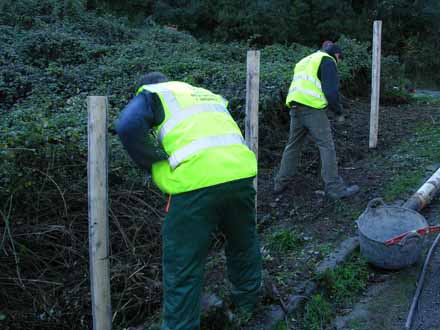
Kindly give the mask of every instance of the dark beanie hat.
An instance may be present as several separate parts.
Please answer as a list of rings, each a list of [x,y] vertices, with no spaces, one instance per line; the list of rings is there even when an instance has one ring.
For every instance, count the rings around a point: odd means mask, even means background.
[[[142,87],[140,86],[146,85],[160,83],[169,81],[168,77],[162,73],[160,72],[149,72],[141,77],[137,85],[137,88]]]
[[[335,53],[336,54],[340,53],[340,57],[341,59],[343,58],[343,54],[341,49],[338,45],[334,44],[331,44],[324,47],[323,50],[325,52],[331,56],[336,59]]]

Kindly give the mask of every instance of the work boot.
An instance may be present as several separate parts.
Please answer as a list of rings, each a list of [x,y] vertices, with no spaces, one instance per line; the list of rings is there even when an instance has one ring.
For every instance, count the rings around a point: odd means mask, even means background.
[[[336,200],[342,199],[348,197],[349,197],[359,192],[360,189],[358,185],[350,185],[352,186],[348,186],[344,187],[344,189],[338,192],[327,192],[327,194],[331,199]]]
[[[274,183],[274,192],[275,194],[279,194],[284,191],[287,187],[288,185],[288,181],[286,180],[280,181],[279,179],[277,182],[277,179]]]

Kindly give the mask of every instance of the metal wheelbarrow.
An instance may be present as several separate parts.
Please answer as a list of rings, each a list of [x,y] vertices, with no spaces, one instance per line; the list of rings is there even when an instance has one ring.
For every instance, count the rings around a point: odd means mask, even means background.
[[[367,260],[370,263],[377,267],[390,270],[394,270],[407,267],[417,262],[423,249],[423,244],[426,234],[440,230],[440,226],[436,227],[429,227],[425,218],[418,212],[431,201],[440,188],[440,169],[438,169],[417,191],[411,198],[406,201],[402,207],[390,206],[386,205],[381,198],[377,198],[370,201],[366,209],[361,215],[357,221],[361,253]]]

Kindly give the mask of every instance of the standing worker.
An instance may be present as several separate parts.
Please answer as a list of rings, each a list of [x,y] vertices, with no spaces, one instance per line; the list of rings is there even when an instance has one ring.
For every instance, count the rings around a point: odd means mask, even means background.
[[[289,136],[287,144],[284,150],[279,171],[275,179],[274,192],[279,194],[286,189],[289,184],[289,180],[297,173],[301,150],[305,138],[308,134],[319,148],[321,163],[321,175],[324,181],[326,195],[333,199],[339,199],[350,196],[358,192],[360,188],[356,185],[347,186],[339,175],[334,144],[329,120],[325,111],[329,107],[337,116],[338,122],[343,122],[345,118],[342,111],[339,94],[339,78],[336,65],[342,58],[342,52],[338,45],[331,43],[323,44],[322,49],[304,58],[296,64],[293,77],[286,100],[286,104],[290,109],[290,115],[291,119]]]
[[[256,228],[253,180],[257,172],[256,156],[246,145],[239,128],[227,110],[227,100],[205,89],[194,87],[186,83],[168,80],[162,73],[152,72],[143,77],[138,87],[136,95],[122,112],[116,126],[116,130],[125,149],[136,164],[152,175],[152,179],[161,191],[169,195],[169,209],[162,228],[163,250],[163,330],[200,330],[200,303],[204,272],[204,265],[213,232],[218,228],[226,235],[225,253],[227,258],[228,277],[232,285],[232,301],[239,311],[251,312],[258,301],[261,285],[261,258]],[[151,142],[152,135],[156,137],[160,147]]]

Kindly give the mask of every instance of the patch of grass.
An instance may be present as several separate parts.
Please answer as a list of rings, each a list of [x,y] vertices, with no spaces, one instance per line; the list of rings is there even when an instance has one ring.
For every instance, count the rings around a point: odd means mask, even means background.
[[[434,105],[440,105],[440,98],[438,97],[434,97],[430,95],[426,94],[422,94],[420,93],[418,94],[410,94],[410,99],[411,103],[419,104]]]
[[[279,252],[286,252],[297,249],[303,246],[304,241],[295,231],[291,230],[284,229],[274,232],[268,239],[268,245],[271,250]]]
[[[335,306],[341,306],[352,303],[356,296],[364,290],[367,284],[368,276],[369,275],[367,263],[364,259],[360,258],[358,254],[355,254],[351,260],[346,263],[326,272],[321,276],[320,281],[324,288],[324,290],[329,298]]]
[[[439,162],[440,158],[440,127],[436,126],[428,127],[422,126],[415,130],[411,139],[399,145],[385,161],[385,166],[392,168],[397,168],[389,182],[384,186],[382,194],[383,198],[387,201],[391,201],[397,198],[405,198],[411,192],[418,188],[423,182],[424,178],[432,174],[433,171],[427,170],[428,166]]]
[[[304,324],[303,329],[306,330],[319,330],[324,329],[331,320],[333,316],[332,307],[330,303],[326,299],[322,294],[317,294],[312,296],[310,300],[306,303],[305,307],[303,320]]]
[[[397,198],[401,198],[408,194],[408,192],[416,188],[419,184],[424,175],[424,171],[421,169],[414,170],[401,172],[393,177],[391,181],[386,187],[383,193],[383,197],[385,201],[389,202],[394,200]]]
[[[276,325],[274,329],[275,330],[289,330],[286,327],[285,321],[283,320],[281,321],[279,321]]]
[[[440,128],[437,123],[437,125],[430,127],[422,127],[417,130],[414,140],[408,143],[408,147],[413,149],[415,153],[419,158],[432,162],[438,162],[440,158]]]
[[[320,254],[320,256],[324,258],[330,254],[332,252],[333,246],[331,243],[325,243],[317,246],[317,249]]]
[[[311,297],[307,302],[303,311],[299,316],[300,324],[299,330],[318,330],[327,329],[330,323],[333,319],[338,309],[354,304],[353,303],[357,297],[366,287],[369,274],[368,267],[366,261],[359,256],[359,252],[355,252],[351,258],[345,263],[333,269],[326,272],[318,278],[319,284],[319,292]]]
[[[291,271],[283,271],[285,270],[278,272],[273,274],[273,277],[278,285],[286,286],[290,279],[292,279],[294,276]]]
[[[339,200],[335,202],[335,211],[336,211],[338,215],[340,215],[344,217],[356,219],[360,214],[359,210],[355,207],[354,207],[352,203],[347,202],[343,200]]]
[[[400,145],[389,159],[390,163],[389,166],[398,165],[399,169],[399,173],[394,175],[392,179],[384,189],[383,195],[385,200],[392,200],[400,196],[402,198],[404,194],[412,190],[416,189],[426,175],[425,167],[440,160],[440,128],[436,127],[421,127],[416,130],[412,139]]]

